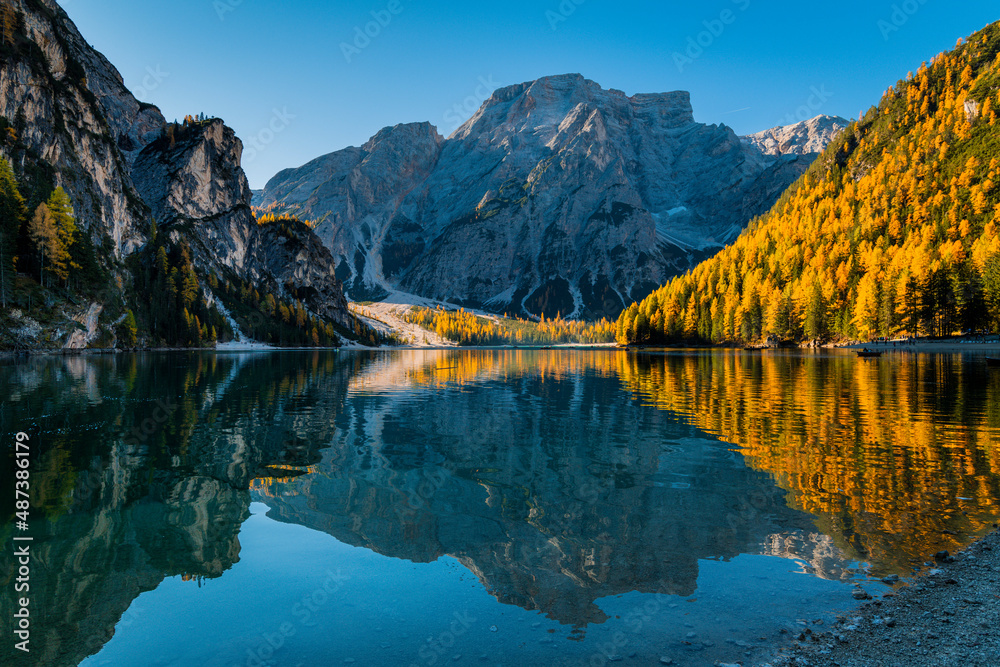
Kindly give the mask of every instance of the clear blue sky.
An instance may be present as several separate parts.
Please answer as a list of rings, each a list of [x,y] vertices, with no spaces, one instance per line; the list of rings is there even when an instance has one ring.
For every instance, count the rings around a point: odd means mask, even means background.
[[[255,137],[259,150],[248,151],[244,165],[253,187],[259,188],[278,171],[350,145],[360,145],[381,128],[403,122],[430,121],[446,136],[475,110],[484,81],[503,86],[554,74],[578,72],[606,87],[632,93],[690,90],[697,121],[726,124],[743,134],[768,128],[807,112],[853,117],[876,102],[886,88],[940,51],[953,47],[956,40],[1000,18],[997,0],[871,0],[828,3],[775,0],[713,0],[705,2],[578,0],[509,0],[497,3],[414,0],[61,0],[87,40],[112,60],[138,98],[158,105],[169,119],[200,112],[224,118],[250,146]],[[369,25],[370,44],[355,37],[377,18],[388,25]],[[344,54],[344,43],[364,48]]]

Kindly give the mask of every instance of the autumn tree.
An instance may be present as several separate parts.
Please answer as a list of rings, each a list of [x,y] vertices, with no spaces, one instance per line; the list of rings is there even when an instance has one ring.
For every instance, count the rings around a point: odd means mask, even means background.
[[[132,310],[128,310],[126,314],[125,318],[119,326],[117,332],[119,338],[124,346],[130,348],[135,347],[137,343],[137,323],[134,314]]]
[[[45,269],[60,279],[65,279],[68,274],[67,263],[69,256],[65,248],[61,243],[55,221],[47,205],[43,203],[38,206],[28,226],[28,235],[39,255],[39,278],[44,286]]]
[[[26,215],[25,202],[19,191],[15,176],[9,162],[0,155],[0,303],[6,308],[14,276],[14,258],[17,235]]]
[[[623,312],[615,326],[619,343],[664,342],[678,338],[751,341],[766,333],[781,335],[890,336],[902,333],[947,335],[979,326],[987,316],[987,259],[1000,251],[1000,158],[992,124],[1000,97],[995,93],[1000,76],[1000,24],[993,24],[887,91],[880,104],[846,129],[764,216],[756,220],[729,247]],[[967,100],[980,104],[980,115],[965,113]]]
[[[988,313],[989,323],[994,331],[1000,331],[1000,253],[994,253],[986,263],[983,275],[983,290]]]

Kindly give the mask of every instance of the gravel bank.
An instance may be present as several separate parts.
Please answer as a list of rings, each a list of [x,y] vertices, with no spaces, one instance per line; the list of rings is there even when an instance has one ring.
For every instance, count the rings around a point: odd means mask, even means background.
[[[951,556],[944,552],[936,556],[934,566],[924,575],[894,593],[865,603],[855,614],[842,619],[832,628],[798,636],[793,649],[785,651],[768,664],[774,667],[949,667],[1000,667],[1000,533],[995,532],[961,553]]]

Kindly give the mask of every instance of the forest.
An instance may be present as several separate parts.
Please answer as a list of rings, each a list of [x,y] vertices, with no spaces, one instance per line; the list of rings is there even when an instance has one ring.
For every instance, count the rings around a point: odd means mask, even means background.
[[[558,316],[554,318],[541,317],[537,322],[516,318],[489,318],[476,315],[463,309],[447,310],[440,307],[436,309],[414,308],[404,317],[407,322],[418,325],[462,346],[535,345],[564,344],[592,344],[613,343],[615,335],[614,323],[604,320],[593,323],[566,320]]]
[[[1000,25],[994,24],[928,62],[886,91],[878,107],[873,107],[843,132],[767,215],[755,220],[731,246],[627,309],[618,320],[615,334],[619,344],[752,342],[772,336],[787,340],[869,339],[880,336],[945,336],[1000,327],[1000,188],[1000,137],[996,114],[1000,105]]]
[[[37,179],[31,179],[29,199],[22,195],[22,188],[9,162],[0,156],[0,304],[4,309],[0,348],[21,346],[12,331],[25,313],[49,330],[65,318],[64,312],[94,300],[105,305],[102,320],[108,323],[92,347],[208,347],[235,339],[233,322],[254,341],[285,347],[324,347],[340,345],[341,337],[375,347],[393,340],[357,320],[350,330],[308,312],[301,299],[280,296],[265,285],[253,285],[234,276],[221,276],[195,268],[190,250],[183,240],[176,242],[151,223],[148,244],[124,261],[124,266],[113,259],[109,238],[103,241],[99,252],[109,260],[103,265],[91,236],[77,226],[70,197],[61,187],[40,190]],[[259,225],[272,225],[280,235],[290,236],[301,232],[308,224],[291,217],[267,215],[255,219]]]

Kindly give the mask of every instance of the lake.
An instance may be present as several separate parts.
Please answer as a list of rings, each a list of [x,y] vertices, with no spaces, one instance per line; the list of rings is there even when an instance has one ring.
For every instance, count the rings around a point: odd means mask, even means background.
[[[976,356],[893,353],[868,362],[842,352],[456,350],[452,351],[197,353],[32,358],[0,364],[0,427],[7,455],[2,479],[14,477],[14,433],[27,432],[32,453],[30,528],[20,532],[10,503],[4,505],[0,614],[10,620],[16,609],[14,537],[32,536],[30,655],[14,650],[7,632],[0,654],[3,665],[301,666],[324,665],[654,665],[667,656],[677,665],[708,665],[755,657],[854,608],[857,585],[875,596],[891,589],[879,579],[892,574],[910,578],[939,549],[957,550],[990,530],[1000,518],[1000,375]]]

